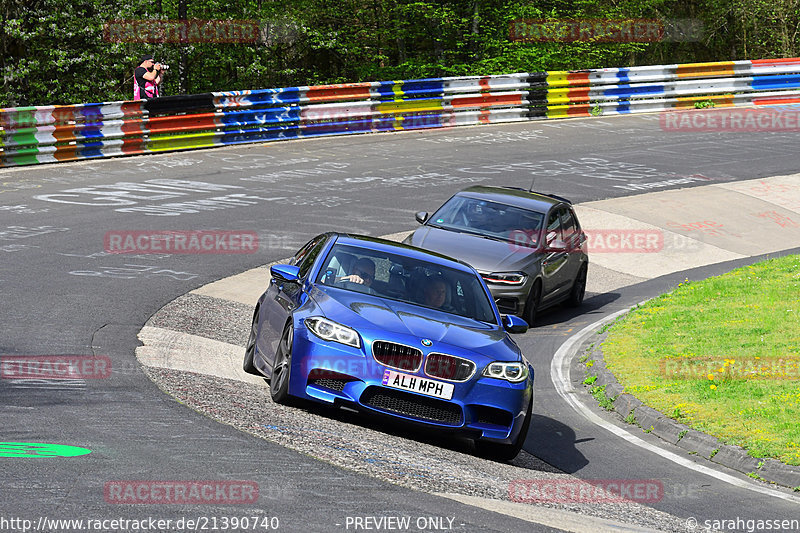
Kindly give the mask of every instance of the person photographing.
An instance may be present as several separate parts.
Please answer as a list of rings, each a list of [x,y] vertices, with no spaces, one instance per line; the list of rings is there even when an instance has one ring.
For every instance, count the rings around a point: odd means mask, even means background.
[[[164,78],[164,72],[168,67],[159,63],[155,63],[152,55],[148,54],[142,57],[140,65],[134,70],[134,100],[154,98],[159,97],[159,88]]]

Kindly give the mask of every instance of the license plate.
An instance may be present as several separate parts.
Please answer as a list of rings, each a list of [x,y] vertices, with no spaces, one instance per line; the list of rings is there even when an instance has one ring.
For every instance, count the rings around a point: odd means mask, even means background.
[[[386,369],[384,372],[382,383],[386,386],[402,390],[411,391],[433,397],[449,400],[452,398],[454,390],[454,384],[440,382],[420,377],[405,374]]]

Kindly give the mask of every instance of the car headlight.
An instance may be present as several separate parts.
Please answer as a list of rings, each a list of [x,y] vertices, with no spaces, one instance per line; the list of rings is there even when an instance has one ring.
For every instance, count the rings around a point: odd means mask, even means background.
[[[523,362],[499,362],[495,361],[487,365],[482,374],[485,377],[500,379],[515,383],[523,381],[527,378],[529,373],[527,365]]]
[[[351,346],[356,348],[360,348],[360,338],[357,332],[353,329],[334,322],[322,317],[311,317],[305,319],[305,324],[311,332],[323,340],[336,342]]]
[[[521,285],[525,282],[526,276],[523,272],[495,272],[481,275],[487,284],[517,285]]]

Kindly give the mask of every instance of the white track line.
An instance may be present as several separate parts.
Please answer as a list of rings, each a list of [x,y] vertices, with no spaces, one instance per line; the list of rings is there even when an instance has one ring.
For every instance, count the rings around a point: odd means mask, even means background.
[[[800,503],[800,498],[746,481],[712,468],[698,464],[693,461],[663,448],[651,444],[632,434],[626,430],[604,420],[589,407],[582,404],[578,398],[577,392],[569,379],[570,360],[569,355],[573,347],[581,342],[589,335],[607,323],[627,312],[631,308],[627,308],[609,315],[587,326],[563,343],[555,353],[551,363],[551,378],[558,394],[579,414],[591,422],[605,429],[628,442],[660,456],[686,468],[702,473],[740,488],[779,498],[795,503]]]

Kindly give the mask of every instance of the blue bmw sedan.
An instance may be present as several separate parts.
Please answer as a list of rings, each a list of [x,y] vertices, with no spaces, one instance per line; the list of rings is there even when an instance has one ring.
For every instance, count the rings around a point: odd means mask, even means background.
[[[298,251],[289,264],[272,266],[270,284],[256,305],[243,365],[245,371],[268,378],[272,400],[280,404],[302,399],[378,413],[433,428],[461,432],[473,437],[481,454],[501,459],[512,459],[520,451],[529,427],[533,405],[533,369],[509,334],[526,332],[528,324],[514,316],[501,316],[481,276],[469,265],[432,252],[381,239],[327,232],[312,239]]]

